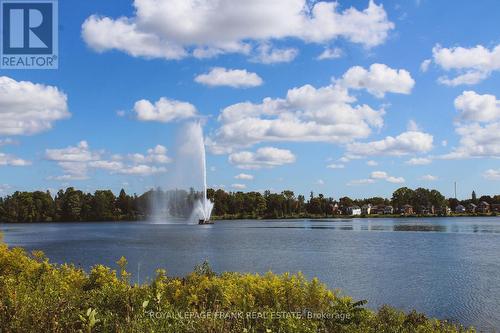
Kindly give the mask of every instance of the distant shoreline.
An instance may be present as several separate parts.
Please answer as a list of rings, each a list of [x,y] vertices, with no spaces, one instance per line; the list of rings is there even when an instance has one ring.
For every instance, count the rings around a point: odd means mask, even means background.
[[[329,219],[331,220],[354,219],[378,219],[391,218],[395,219],[402,218],[461,218],[468,217],[472,218],[489,217],[500,217],[500,215],[493,213],[487,214],[464,214],[442,215],[402,215],[398,214],[376,215],[344,215],[322,216],[296,216],[274,217],[234,216],[213,216],[211,220],[218,221],[230,221],[253,220],[261,221],[270,220],[291,220],[289,221],[305,219],[320,221]],[[126,223],[134,223],[148,220],[148,218],[141,218],[143,219],[127,220],[110,220],[88,221],[43,221],[21,222],[4,222],[0,221],[0,224],[16,225],[17,224],[43,224],[72,223],[76,224],[81,223],[103,223],[107,222]],[[177,218],[181,220],[185,218]]]

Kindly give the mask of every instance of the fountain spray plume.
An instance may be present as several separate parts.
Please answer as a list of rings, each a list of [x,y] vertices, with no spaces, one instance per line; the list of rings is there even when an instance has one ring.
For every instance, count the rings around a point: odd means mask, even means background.
[[[192,127],[192,131],[195,142],[199,148],[199,153],[201,169],[201,173],[203,180],[203,187],[202,198],[196,201],[195,206],[193,212],[193,217],[201,221],[206,222],[210,221],[211,214],[213,207],[213,202],[208,199],[207,194],[207,175],[206,156],[206,152],[203,134],[203,130],[200,121],[195,123],[191,123]]]
[[[162,175],[156,178],[156,183],[164,185],[164,190],[159,189],[153,193],[150,203],[152,209],[151,216],[155,222],[170,223],[186,221],[188,218],[190,222],[209,221],[212,212],[213,204],[207,197],[207,181],[206,154],[202,126],[200,122],[191,122],[184,125],[179,129],[174,150],[173,162],[168,173]]]

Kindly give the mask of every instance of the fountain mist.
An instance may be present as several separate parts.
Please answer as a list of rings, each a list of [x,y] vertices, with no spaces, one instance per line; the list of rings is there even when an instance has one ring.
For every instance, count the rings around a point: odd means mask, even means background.
[[[162,179],[158,178],[156,183],[165,185],[165,191],[159,189],[155,191],[151,199],[152,215],[155,221],[164,221],[171,222],[179,218],[189,218],[190,222],[194,222],[200,220],[209,221],[213,207],[213,203],[207,198],[207,182],[206,153],[204,141],[202,125],[198,122],[192,122],[184,125],[179,131],[177,137],[176,148],[174,151],[174,161],[172,165],[172,169]]]

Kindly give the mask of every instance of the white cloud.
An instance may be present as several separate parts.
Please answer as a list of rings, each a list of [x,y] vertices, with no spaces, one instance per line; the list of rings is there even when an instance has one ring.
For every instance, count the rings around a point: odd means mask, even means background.
[[[332,163],[334,164],[330,164],[326,167],[328,168],[333,169],[342,169],[346,166],[343,164],[338,164]]]
[[[5,76],[0,76],[0,135],[30,135],[39,133],[51,129],[55,121],[64,119],[70,116],[67,106],[67,96],[56,88],[57,87],[34,83],[27,81],[17,81]]]
[[[441,158],[448,159],[479,158],[483,157],[484,158],[500,158],[500,122],[494,122],[483,125],[477,123],[467,124],[461,124],[456,127],[455,131],[460,137],[459,145],[453,149],[450,153],[441,156]]]
[[[17,141],[14,140],[10,138],[6,138],[4,139],[0,139],[0,148],[1,146],[12,145],[17,144]]]
[[[233,189],[240,190],[246,189],[247,186],[245,184],[241,184],[235,183],[237,184],[232,184],[231,186]]]
[[[438,45],[433,48],[433,61],[446,71],[453,71],[457,74],[453,79],[446,76],[439,78],[440,83],[452,86],[463,85],[471,85],[476,84],[489,77],[492,72],[500,70],[500,45],[498,45],[491,50],[481,45],[469,48],[460,47],[446,48]]]
[[[343,56],[343,52],[342,49],[338,48],[325,48],[325,50],[315,59],[320,60],[335,59],[339,58]]]
[[[460,137],[459,145],[453,148],[451,152],[440,157],[446,159],[481,158],[500,158],[500,103],[494,95],[480,95],[473,91],[466,91],[455,99],[455,107],[460,113],[459,118],[455,125],[455,131]]]
[[[11,189],[12,187],[10,185],[6,184],[0,184],[0,193],[3,193]]]
[[[142,121],[155,121],[167,123],[173,121],[191,118],[197,116],[197,111],[195,106],[187,102],[184,102],[161,97],[158,101],[153,104],[149,101],[144,99],[136,102],[134,106],[134,111],[136,114],[138,119]]]
[[[126,157],[132,161],[137,164],[144,163],[151,163],[166,164],[172,162],[171,158],[167,156],[167,148],[161,145],[157,145],[156,148],[148,149],[146,155],[138,153],[130,154]]]
[[[414,120],[410,120],[407,125],[407,130],[410,131],[419,131],[421,130],[419,126]]]
[[[169,163],[172,160],[167,155],[167,150],[164,146],[160,145],[147,150],[147,154],[130,154],[126,156],[131,163],[125,163],[120,155],[113,154],[108,158],[104,158],[104,151],[91,151],[89,144],[85,141],[81,141],[75,146],[71,146],[60,149],[47,149],[45,153],[45,159],[56,162],[63,171],[63,175],[49,177],[49,179],[64,181],[73,180],[84,180],[89,178],[88,173],[90,169],[99,170],[105,170],[112,174],[138,175],[145,176],[168,171],[161,164]]]
[[[488,75],[483,72],[479,72],[469,71],[456,77],[452,79],[449,79],[449,78],[445,76],[441,77],[438,78],[438,82],[444,85],[455,87],[455,86],[464,85],[473,85],[478,83],[485,79]]]
[[[385,179],[389,176],[388,175],[386,172],[382,171],[375,171],[371,173],[371,178],[374,179]]]
[[[82,35],[87,45],[99,52],[116,49],[137,57],[173,59],[180,59],[191,54],[200,58],[233,52],[248,54],[255,45],[290,38],[295,38],[308,42],[325,44],[340,37],[367,47],[372,47],[383,43],[394,26],[388,19],[383,6],[370,1],[368,7],[361,11],[352,7],[340,12],[338,3],[325,1],[311,2],[304,0],[276,0],[271,2],[264,0],[207,0],[202,2],[195,0],[175,0],[160,2],[156,0],[134,0],[135,16],[116,19],[94,15],[86,19],[82,26]]]
[[[424,153],[430,151],[433,147],[433,136],[424,132],[414,131],[407,131],[395,137],[389,136],[382,140],[363,143],[353,143],[347,145],[347,151],[351,154],[359,156],[382,155],[400,156],[409,154]]]
[[[88,143],[85,141],[81,141],[75,146],[70,146],[65,148],[59,149],[47,149],[45,155],[48,160],[60,162],[86,162],[94,160],[98,160],[100,157],[100,153],[90,151]]]
[[[317,185],[322,186],[325,184],[324,180],[320,179],[319,178],[316,182]]]
[[[296,58],[298,54],[298,50],[294,48],[283,48],[281,49],[272,47],[272,46],[266,43],[261,45],[257,48],[257,52],[250,60],[254,62],[266,64],[285,63],[291,62]]]
[[[118,170],[117,173],[119,173],[129,175],[134,175],[147,176],[159,173],[163,173],[167,171],[168,170],[164,167],[160,167],[141,164],[142,165],[139,165],[129,166],[123,169]]]
[[[210,86],[227,86],[235,88],[239,88],[256,87],[262,85],[263,81],[260,76],[255,73],[249,72],[247,70],[233,69],[228,69],[219,67],[214,67],[209,73],[198,75],[194,80],[199,83]]]
[[[239,174],[234,177],[235,179],[246,180],[253,180],[254,178],[254,176],[249,174],[241,173]]]
[[[0,166],[26,166],[31,165],[31,162],[14,156],[0,152]]]
[[[488,180],[500,181],[500,169],[489,169],[484,172],[483,177]]]
[[[423,61],[420,66],[420,70],[425,73],[426,72],[427,72],[429,68],[432,63],[432,60],[431,59],[427,59]]]
[[[371,167],[375,166],[378,166],[378,162],[377,162],[373,160],[370,160],[365,163],[369,166],[373,166]]]
[[[364,69],[363,67],[357,66],[352,67],[345,73],[340,81],[344,85],[352,89],[366,89],[371,94],[382,99],[387,92],[403,94],[409,94],[413,88],[415,82],[408,71],[401,69],[397,70],[391,68],[384,64],[375,63],[370,66],[369,70]]]
[[[390,176],[387,172],[383,171],[374,171],[370,174],[370,178],[363,179],[353,180],[347,183],[348,186],[359,185],[373,184],[374,183],[378,180],[384,180],[390,183],[400,184],[405,182],[405,179],[402,177],[398,177]]]
[[[373,179],[380,180],[384,180],[391,183],[404,183],[405,181],[406,180],[402,177],[398,177],[390,176],[387,172],[381,171],[375,171],[371,173],[370,178]]]
[[[420,178],[421,180],[428,181],[435,181],[439,179],[437,178],[439,177],[435,176],[428,174],[429,175],[425,175]]]
[[[405,182],[405,179],[402,177],[396,177],[390,176],[385,179],[386,181],[391,183],[400,184]]]
[[[500,101],[496,99],[496,96],[487,94],[480,95],[473,91],[464,91],[461,95],[456,98],[454,102],[455,107],[460,113],[461,120],[465,120],[481,122],[486,122],[500,119]]]
[[[245,151],[229,154],[229,162],[242,169],[249,169],[270,168],[287,164],[294,163],[296,159],[295,155],[290,150],[274,148],[275,147],[264,147],[259,149],[255,152]]]
[[[353,180],[347,183],[348,186],[352,186],[361,185],[371,184],[375,183],[375,180],[370,178],[366,179],[361,179]]]
[[[383,124],[384,109],[375,110],[365,104],[356,104],[356,98],[350,95],[347,81],[340,79],[327,86],[318,88],[308,85],[288,90],[285,98],[266,98],[259,104],[244,102],[231,105],[223,109],[218,119],[221,125],[212,137],[207,140],[208,147],[215,153],[227,153],[232,151],[236,148],[247,147],[260,142],[286,141],[311,142],[323,142],[345,144],[357,139],[368,137],[373,129],[381,128]],[[390,91],[396,92],[403,90],[393,89],[390,84],[384,87],[376,87],[370,83],[369,89],[376,89],[380,93]],[[356,82],[356,88],[361,88],[360,82]],[[378,78],[376,82],[383,82],[383,78]],[[389,74],[389,80],[393,79]]]
[[[432,159],[428,158],[424,158],[423,157],[419,158],[412,158],[404,163],[411,165],[427,165],[432,163]]]

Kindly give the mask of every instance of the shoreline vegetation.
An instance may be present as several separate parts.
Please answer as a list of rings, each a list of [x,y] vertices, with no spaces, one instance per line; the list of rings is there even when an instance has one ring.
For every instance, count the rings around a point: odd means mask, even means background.
[[[100,265],[93,266],[88,273],[70,264],[57,265],[52,263],[39,250],[28,254],[21,248],[9,248],[0,238],[0,332],[209,332],[335,332],[344,333],[363,332],[434,333],[475,332],[474,328],[465,328],[459,324],[427,317],[423,314],[413,311],[407,313],[384,305],[376,311],[368,309],[365,301],[356,301],[338,291],[330,290],[317,279],[308,280],[300,273],[294,274],[286,273],[279,275],[270,272],[263,275],[226,272],[217,275],[206,262],[196,267],[194,271],[183,277],[171,277],[163,270],[158,270],[155,278],[150,282],[139,284],[131,282],[131,275],[126,270],[126,258],[118,260],[116,270]]]
[[[311,192],[308,198],[303,195],[296,195],[293,191],[285,190],[280,193],[262,192],[227,192],[221,189],[208,189],[207,197],[214,202],[212,218],[219,220],[254,219],[287,219],[308,218],[313,219],[328,218],[333,219],[337,218],[419,217],[448,216],[498,216],[500,212],[500,195],[484,195],[478,198],[473,191],[470,199],[460,200],[453,198],[445,198],[439,191],[422,188],[412,189],[404,187],[395,190],[391,198],[376,197],[361,199],[352,199],[348,197],[342,197],[337,200],[333,198]],[[0,199],[0,222],[9,223],[52,222],[72,222],[133,221],[146,220],[154,215],[154,207],[161,207],[160,216],[169,216],[175,218],[188,218],[193,210],[195,203],[203,197],[202,193],[191,190],[150,190],[141,195],[129,195],[122,189],[117,197],[111,190],[99,190],[89,194],[70,187],[59,191],[54,197],[49,191],[16,192]]]

